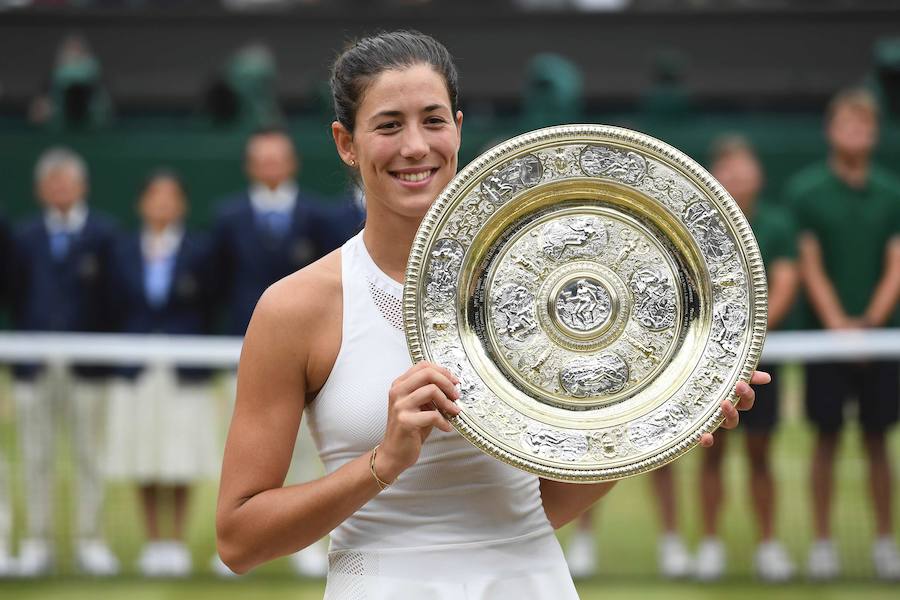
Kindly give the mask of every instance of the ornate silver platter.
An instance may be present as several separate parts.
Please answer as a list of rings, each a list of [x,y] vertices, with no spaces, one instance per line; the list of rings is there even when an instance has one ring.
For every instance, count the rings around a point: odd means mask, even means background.
[[[537,130],[499,144],[468,165],[446,188],[424,218],[410,253],[404,291],[404,321],[411,358],[439,363],[454,371],[461,380],[460,414],[450,420],[460,433],[482,450],[517,467],[554,480],[590,482],[622,478],[658,467],[682,455],[722,422],[721,399],[737,400],[732,390],[739,379],[747,382],[759,356],[765,335],[767,296],[764,268],[750,226],[731,197],[702,167],[679,151],[651,137],[625,129],[596,125],[570,125]]]

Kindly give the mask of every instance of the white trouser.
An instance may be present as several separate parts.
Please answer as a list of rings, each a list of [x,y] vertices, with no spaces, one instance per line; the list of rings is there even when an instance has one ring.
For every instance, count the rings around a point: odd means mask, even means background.
[[[56,447],[56,440],[62,424],[67,425],[75,472],[73,479],[77,510],[75,521],[76,535],[81,539],[96,538],[100,535],[100,514],[104,492],[104,479],[101,472],[103,449],[102,436],[105,430],[107,381],[103,380],[89,380],[73,376],[67,368],[51,365],[32,381],[15,381],[13,393],[16,400],[19,444],[21,448],[27,515],[27,537],[48,540],[52,538]]]
[[[3,556],[5,551],[8,551],[8,544],[10,537],[12,524],[11,513],[12,515],[10,496],[9,475],[9,471],[6,453],[6,448],[0,447],[0,556]]]

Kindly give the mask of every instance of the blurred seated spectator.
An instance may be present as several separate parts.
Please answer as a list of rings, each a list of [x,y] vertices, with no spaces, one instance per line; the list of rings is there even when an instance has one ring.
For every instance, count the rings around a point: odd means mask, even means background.
[[[547,126],[582,122],[583,86],[582,76],[578,67],[565,57],[550,53],[535,55],[529,62],[526,73],[526,81],[523,93],[523,114],[521,127],[524,131]]]
[[[206,103],[208,112],[216,124],[236,126],[248,129],[279,126],[284,122],[284,118],[278,102],[275,87],[277,76],[277,67],[271,50],[264,44],[256,43],[243,46],[228,60],[221,73],[207,90]]]
[[[49,93],[34,99],[29,109],[29,117],[32,122],[39,124],[45,124],[57,129],[86,128],[97,128],[110,122],[112,114],[110,98],[102,82],[100,62],[89,48],[86,40],[80,35],[68,35],[62,42],[57,53],[56,61],[50,78]]]

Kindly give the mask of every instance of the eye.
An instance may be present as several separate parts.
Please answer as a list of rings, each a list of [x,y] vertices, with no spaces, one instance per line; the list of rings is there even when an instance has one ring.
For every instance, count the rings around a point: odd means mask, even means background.
[[[425,121],[427,125],[442,125],[448,123],[443,117],[437,116],[430,116]]]
[[[376,126],[376,130],[387,131],[389,132],[395,130],[399,129],[400,125],[399,121],[392,121],[388,122],[382,123]]]

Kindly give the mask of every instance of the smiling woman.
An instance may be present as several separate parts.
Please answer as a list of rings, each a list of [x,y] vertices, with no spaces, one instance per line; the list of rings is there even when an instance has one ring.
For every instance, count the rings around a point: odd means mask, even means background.
[[[458,378],[447,369],[424,361],[411,366],[401,322],[402,280],[413,239],[424,214],[456,173],[463,117],[457,108],[457,74],[446,48],[427,35],[400,31],[362,39],[347,49],[334,64],[332,84],[336,116],[332,131],[339,156],[358,173],[365,192],[368,212],[365,230],[332,254],[273,285],[260,300],[247,332],[239,369],[237,400],[224,460],[217,518],[219,554],[238,573],[299,549],[330,533],[331,551],[326,598],[509,598],[578,598],[553,530],[571,520],[607,492],[611,484],[577,485],[544,480],[484,455],[455,431],[443,415],[458,415]],[[320,480],[288,487],[283,486],[300,420],[304,412],[328,474]],[[727,402],[728,425],[736,425],[735,409]],[[738,392],[751,405],[753,392],[747,385]]]

